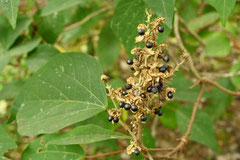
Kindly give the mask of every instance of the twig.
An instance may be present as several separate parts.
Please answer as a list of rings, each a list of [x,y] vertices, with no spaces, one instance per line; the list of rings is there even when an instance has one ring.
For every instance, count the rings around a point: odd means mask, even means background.
[[[227,78],[236,76],[240,76],[240,71],[236,72],[224,73],[208,73],[210,72],[206,73],[203,73],[201,74],[207,77],[209,76],[220,77]]]

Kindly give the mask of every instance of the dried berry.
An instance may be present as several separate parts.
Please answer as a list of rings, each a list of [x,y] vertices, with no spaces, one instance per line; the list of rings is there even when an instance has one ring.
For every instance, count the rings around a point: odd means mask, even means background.
[[[146,45],[147,48],[152,48],[153,47],[153,43],[151,42],[147,42]]]
[[[128,90],[132,88],[132,85],[130,84],[125,84],[125,88]]]
[[[124,109],[126,110],[130,110],[131,109],[131,105],[127,103],[124,105]]]
[[[138,60],[139,60],[139,56],[135,56],[135,59]]]
[[[114,123],[118,123],[119,122],[119,118],[118,117],[114,117],[113,120]]]
[[[139,29],[138,32],[139,35],[144,35],[145,34],[145,30],[143,29]]]
[[[132,111],[135,112],[139,109],[138,108],[136,105],[132,105],[131,108]]]
[[[158,26],[158,30],[160,33],[164,32],[164,27],[161,25]]]
[[[171,98],[169,99],[173,98],[173,93],[171,91],[167,93],[168,98]]]
[[[164,62],[169,62],[170,58],[168,55],[164,55],[162,58]]]
[[[109,116],[108,119],[109,123],[110,122],[115,118],[113,116]]]
[[[152,93],[156,94],[158,92],[158,88],[156,87],[152,87],[151,90]]]
[[[128,59],[127,62],[128,65],[132,65],[133,64],[133,60],[132,59]]]

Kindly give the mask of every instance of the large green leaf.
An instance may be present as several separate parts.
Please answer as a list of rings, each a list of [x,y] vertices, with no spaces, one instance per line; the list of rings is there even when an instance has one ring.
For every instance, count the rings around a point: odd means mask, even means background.
[[[1,73],[10,60],[11,56],[8,54],[1,54],[0,52],[0,75]]]
[[[72,7],[76,6],[80,4],[82,5],[86,3],[86,0],[66,0],[68,1],[64,0],[50,0],[48,4],[43,7],[41,14],[41,16],[47,16],[53,13],[57,13],[58,12],[66,9]]]
[[[170,29],[172,28],[172,24],[174,13],[175,0],[144,0],[148,5],[158,16],[166,18],[165,23]]]
[[[127,51],[130,51],[135,45],[135,37],[138,36],[137,32],[137,28],[138,24],[142,23],[146,20],[145,11],[145,3],[141,0],[128,0],[130,1],[125,0],[121,0],[117,5],[114,11],[114,14],[111,25],[112,29],[116,35],[124,45]]]
[[[205,14],[204,14],[189,21],[188,23],[188,27],[192,30],[196,32],[201,31],[199,30],[203,29],[208,26],[216,22],[219,18],[219,16],[217,12],[210,12]]]
[[[207,92],[205,97],[209,98],[208,99],[208,102],[205,108],[204,107],[204,111],[208,113],[211,117],[215,119],[218,118],[225,112],[226,108],[230,106],[232,101],[232,96],[226,93],[219,90],[218,88],[214,87],[212,90]],[[234,88],[229,79],[223,79],[218,82],[218,83],[225,88],[232,90],[234,90]]]
[[[52,133],[67,126],[84,120],[104,110],[104,106],[107,106],[107,101],[105,88],[100,79],[102,71],[100,66],[96,59],[88,55],[80,53],[68,53],[64,54],[60,54],[54,57],[29,80],[27,82],[20,93],[15,100],[12,112],[13,118],[19,108],[17,116],[18,130],[21,135],[34,135],[44,133]]]
[[[80,145],[66,145],[68,146],[60,145],[47,145],[48,142],[56,137],[55,133],[54,135],[46,135],[36,139],[29,145],[28,146],[23,153],[21,159],[24,160],[60,160],[64,159],[69,160],[84,160],[85,154],[84,156],[84,152]]]
[[[54,43],[57,39],[59,35],[63,30],[64,26],[64,18],[62,14],[60,13],[55,13],[57,14],[52,14],[48,16],[42,17],[38,26],[38,32],[42,37],[45,40],[49,43]]]
[[[230,41],[229,39],[224,33],[220,32],[216,32],[209,34],[209,35],[206,40],[207,43],[205,51],[206,52],[206,56],[215,57],[223,57],[228,55],[229,53],[230,55],[231,47]]]
[[[22,80],[18,80],[20,81],[15,81],[6,85],[2,86],[4,87],[0,90],[0,100],[5,99],[12,99],[16,97],[20,91],[20,90],[24,84],[24,81]]]
[[[27,29],[31,22],[31,19],[26,15],[19,15],[17,19],[16,29],[14,30],[12,29],[6,19],[0,13],[0,42],[2,46],[5,50],[6,51],[10,48],[20,34]]]
[[[35,72],[41,67],[45,64],[53,57],[59,53],[59,51],[51,45],[49,44],[41,44],[43,45],[39,45],[36,50],[35,50],[29,54],[28,55],[27,60],[26,58],[26,63],[28,67],[31,71]]]
[[[172,81],[169,81],[169,86],[174,88],[176,89],[176,93],[174,95],[175,98],[182,101],[188,101],[193,102],[195,101],[199,91],[199,87],[196,87],[192,89],[189,89],[190,86],[193,85],[193,82],[189,81],[184,75],[182,72],[176,72],[174,76]]]
[[[199,143],[207,146],[214,150],[214,151],[219,152],[219,148],[217,144],[216,138],[214,132],[213,125],[213,121],[211,117],[207,114],[199,110],[198,109],[191,131],[191,133],[189,137],[190,139]],[[185,133],[188,124],[192,113],[192,107],[181,107],[183,108],[179,108],[176,113],[177,117],[177,121],[178,125],[179,128],[182,133]]]
[[[19,0],[1,0],[0,3],[0,8],[2,8],[2,10],[6,15],[13,29],[17,28],[16,27],[16,23],[18,10]]]
[[[236,1],[237,0],[206,0],[207,4],[208,3],[216,9],[220,15],[221,21],[221,23],[225,26],[227,19],[232,11],[235,5]]]
[[[159,118],[164,126],[165,126],[171,129],[175,129],[177,126],[176,115],[176,111],[180,106],[180,104],[176,102],[171,101],[163,105],[162,109],[163,113],[163,114],[164,115]]]
[[[101,32],[100,34],[100,38],[98,42],[97,53],[100,62],[103,68],[104,69],[108,68],[110,65],[114,64],[120,53],[121,46],[120,42],[115,36],[109,25],[108,24],[103,27]]]
[[[237,76],[231,77],[231,81],[234,85],[234,86],[239,88],[240,86],[240,76],[239,75]],[[233,73],[240,72],[240,62],[237,63],[232,65],[230,70],[232,74]]]
[[[16,143],[10,138],[1,124],[0,125],[0,158],[4,153],[5,152],[9,149],[11,149],[17,147]]]
[[[75,128],[70,131],[59,135],[55,138],[53,140],[49,141],[49,144],[63,145],[78,144],[87,144],[100,141],[111,139],[126,139],[130,138],[129,136],[116,132],[114,132],[108,129],[105,129],[99,126],[91,124],[87,125],[81,126]]]

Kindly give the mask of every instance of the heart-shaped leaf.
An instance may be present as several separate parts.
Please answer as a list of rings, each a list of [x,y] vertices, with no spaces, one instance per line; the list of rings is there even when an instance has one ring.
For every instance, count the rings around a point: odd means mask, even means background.
[[[107,101],[105,88],[100,79],[102,72],[100,65],[95,58],[85,54],[79,53],[68,53],[64,54],[59,54],[52,59],[29,80],[27,82],[15,100],[12,113],[13,115],[20,108],[17,116],[18,130],[21,135],[34,135],[44,133],[52,133],[67,126],[84,120],[104,110],[104,108],[107,104]]]

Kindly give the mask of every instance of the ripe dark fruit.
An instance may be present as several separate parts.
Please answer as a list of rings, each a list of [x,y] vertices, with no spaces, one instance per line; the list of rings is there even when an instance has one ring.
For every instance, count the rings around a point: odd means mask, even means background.
[[[163,64],[163,66],[159,67],[159,72],[165,73],[166,72],[166,68]]]
[[[133,66],[134,65],[131,65],[130,69],[134,71],[135,70]]]
[[[114,117],[113,120],[114,123],[118,123],[119,119],[118,117]]]
[[[150,86],[147,88],[147,92],[151,92],[152,90],[152,86]]]
[[[132,88],[132,85],[130,84],[125,84],[125,88],[128,90]]]
[[[140,120],[142,121],[146,121],[147,120],[147,116],[144,114],[140,116]]]
[[[142,93],[140,94],[141,98],[146,98],[146,94]]]
[[[158,30],[160,33],[164,32],[164,27],[161,25],[158,26]]]
[[[158,92],[158,88],[156,87],[152,87],[151,90],[152,93],[156,94]]]
[[[132,59],[128,59],[127,62],[128,65],[132,65],[133,64],[133,60]]]
[[[110,122],[115,118],[113,116],[109,116],[108,119],[109,123]]]
[[[122,95],[124,96],[128,94],[126,91],[122,91]]]
[[[171,91],[167,93],[168,98],[171,98],[169,99],[173,98],[173,93]]]
[[[134,153],[137,157],[140,153],[139,149],[135,149],[134,152]]]
[[[145,30],[143,29],[139,29],[138,32],[139,35],[144,35],[145,34]]]
[[[124,107],[125,110],[130,110],[131,109],[131,105],[129,104],[125,104]]]
[[[169,62],[170,58],[168,55],[164,55],[162,58],[164,62]]]
[[[123,108],[125,104],[124,102],[120,102],[119,105],[120,108]]]
[[[161,81],[159,82],[155,82],[154,86],[157,87],[159,92],[160,92],[163,86],[162,82]]]
[[[131,108],[132,111],[135,112],[139,109],[138,108],[136,105],[132,105]]]
[[[152,48],[153,47],[153,43],[151,42],[147,42],[146,45],[147,48]]]
[[[162,116],[163,114],[162,110],[158,110],[157,114],[159,115],[157,116]]]

